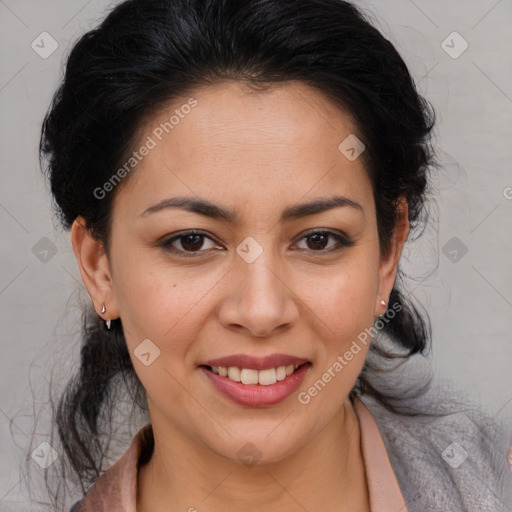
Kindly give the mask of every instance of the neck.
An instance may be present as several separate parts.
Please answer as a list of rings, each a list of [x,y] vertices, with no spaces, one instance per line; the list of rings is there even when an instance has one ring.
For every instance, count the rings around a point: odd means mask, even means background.
[[[214,454],[206,454],[204,446],[198,446],[183,433],[173,431],[172,435],[156,429],[154,423],[155,447],[151,459],[139,468],[137,502],[137,512],[165,512],[202,510],[210,512],[225,511],[228,504],[230,508],[236,507],[248,512],[264,510],[270,512],[300,510],[318,510],[320,502],[323,511],[367,512],[370,508],[360,438],[359,422],[351,403],[348,398],[337,413],[322,431],[310,443],[291,455],[274,463],[245,466]]]

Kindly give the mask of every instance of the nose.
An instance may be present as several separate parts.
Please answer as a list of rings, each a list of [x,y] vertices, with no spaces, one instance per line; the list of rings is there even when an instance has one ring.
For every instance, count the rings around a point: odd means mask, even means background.
[[[229,292],[218,308],[217,312],[219,320],[226,329],[234,329],[239,332],[246,331],[247,335],[255,337],[270,337],[275,331],[291,327],[299,317],[299,311],[291,283],[287,283],[286,276],[281,265],[277,263],[277,258],[272,258],[269,251],[264,251],[255,261],[248,263],[236,255],[235,268],[227,275],[230,283],[228,287]]]

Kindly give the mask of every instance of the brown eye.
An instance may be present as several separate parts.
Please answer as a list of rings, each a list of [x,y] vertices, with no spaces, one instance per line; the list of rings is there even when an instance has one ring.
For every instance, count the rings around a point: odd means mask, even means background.
[[[192,231],[185,232],[161,242],[161,246],[170,252],[179,253],[189,256],[195,256],[195,253],[199,253],[206,252],[206,250],[202,248],[206,240],[211,240],[213,248],[215,244],[211,238],[200,232]]]
[[[180,237],[182,247],[187,251],[195,251],[200,249],[204,242],[204,235],[191,234],[185,235]]]
[[[305,238],[311,242],[310,248],[316,250],[320,250],[325,249],[325,247],[329,240],[330,236],[329,234],[323,233],[315,233],[311,235],[309,235]]]
[[[301,240],[307,240],[307,246],[306,250],[310,250],[314,252],[329,252],[338,250],[355,244],[347,238],[330,231],[315,231],[304,236]],[[337,245],[326,250],[330,238],[337,242]]]

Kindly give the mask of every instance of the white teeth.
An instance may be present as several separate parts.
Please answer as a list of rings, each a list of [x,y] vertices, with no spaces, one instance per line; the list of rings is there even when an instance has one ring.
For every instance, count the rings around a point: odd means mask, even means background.
[[[240,379],[243,384],[258,384],[258,370],[248,369],[242,369],[240,372]]]
[[[238,382],[242,381],[240,377],[241,373],[240,369],[236,367],[229,367],[227,371],[227,377],[234,381]]]
[[[276,368],[276,380],[279,381],[284,380],[286,377],[286,367],[282,366]]]
[[[273,368],[269,368],[271,369],[260,370],[258,376],[258,383],[261,385],[271,385],[276,383],[277,382],[276,375],[276,370]]]
[[[272,385],[279,381],[283,380],[294,372],[300,365],[293,365],[283,366],[261,370],[250,369],[234,367],[211,367],[212,372],[224,377],[227,377],[236,382],[240,382],[243,384],[252,385],[256,384],[263,385]]]

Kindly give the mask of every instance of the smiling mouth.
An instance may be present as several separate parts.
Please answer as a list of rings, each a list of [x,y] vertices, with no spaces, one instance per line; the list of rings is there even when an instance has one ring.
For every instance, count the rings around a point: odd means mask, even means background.
[[[254,385],[269,386],[285,379],[303,366],[312,364],[309,361],[300,365],[295,365],[281,366],[260,370],[244,368],[215,366],[200,365],[215,374],[233,381],[247,385]]]

